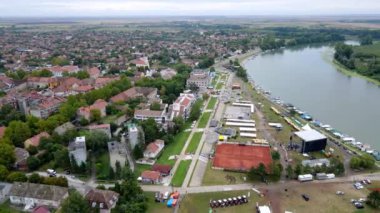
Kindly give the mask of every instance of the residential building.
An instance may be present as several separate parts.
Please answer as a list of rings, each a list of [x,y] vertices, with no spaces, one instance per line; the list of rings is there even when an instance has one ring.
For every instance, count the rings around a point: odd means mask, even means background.
[[[165,145],[164,141],[158,139],[153,142],[149,143],[145,150],[143,154],[145,158],[156,159],[159,155],[163,149]]]
[[[80,107],[77,111],[77,115],[80,117],[82,117],[88,120],[90,120],[91,116],[91,111],[94,110],[99,110],[100,112],[101,117],[107,116],[106,115],[106,108],[108,104],[107,102],[101,99],[99,99],[95,101],[94,104],[90,105],[91,106]]]
[[[160,172],[152,171],[146,170],[148,171],[143,171],[141,175],[141,180],[143,183],[152,184],[160,184],[162,182],[162,178],[160,174]]]
[[[100,75],[101,72],[100,72],[99,68],[95,67],[93,67],[87,70],[87,71],[90,76],[90,78],[97,79]]]
[[[160,73],[161,77],[165,80],[169,80],[173,78],[177,73],[174,69],[170,68],[167,68],[160,71]]]
[[[160,175],[164,177],[170,175],[170,174],[172,167],[170,165],[154,164],[152,167],[152,171],[155,171],[160,173]]]
[[[149,63],[148,57],[140,57],[142,58],[135,59],[130,62],[132,64],[136,65],[136,67],[148,68],[148,69],[150,68]]]
[[[87,153],[85,136],[80,136],[82,137],[76,137],[76,139],[74,141],[70,142],[68,147],[70,160],[74,159],[76,162],[76,163],[78,166],[82,164],[82,163],[86,163],[87,159]]]
[[[107,190],[92,189],[86,194],[85,198],[88,202],[92,209],[93,208],[105,209],[109,210],[115,207],[119,197],[119,194],[113,191]]]
[[[73,130],[77,129],[76,128],[71,122],[67,122],[55,128],[54,131],[55,132],[59,135],[63,135],[66,131]]]
[[[189,86],[193,84],[196,85],[199,89],[201,91],[202,91],[206,90],[209,84],[211,79],[208,72],[204,70],[195,70],[190,73],[190,77],[187,80],[187,87],[191,87]]]
[[[34,209],[33,209],[32,213],[50,213],[49,207],[48,209],[46,206],[38,206]]]
[[[128,125],[128,137],[131,148],[134,149],[134,147],[138,144],[139,138],[139,131],[136,125],[132,123]]]
[[[52,72],[53,76],[56,77],[63,77],[64,75],[64,73],[69,74],[73,74],[79,72],[80,70],[78,66],[68,65],[64,66],[53,66],[46,69]]]
[[[68,196],[68,189],[63,187],[48,185],[38,184],[26,182],[23,183],[19,182],[15,182],[12,187],[9,193],[10,200],[11,204],[18,205],[25,205],[25,209],[30,209],[37,205],[44,205],[53,207],[58,208],[63,200]]]
[[[14,164],[14,168],[18,170],[26,171],[28,170],[27,161],[28,157],[30,156],[28,151],[27,150],[22,148],[17,147],[14,149],[15,157],[16,159]]]
[[[44,137],[47,138],[51,136],[46,132],[42,132],[28,139],[24,142],[24,147],[27,148],[30,146],[33,146],[38,147],[40,143],[40,139]]]
[[[154,119],[158,124],[164,124],[166,121],[166,117],[165,110],[159,111],[146,109],[144,110],[135,110],[134,114],[134,118],[141,121],[146,120],[150,118]]]
[[[42,102],[36,105],[30,107],[30,114],[38,118],[45,119],[49,117],[49,116],[57,111],[61,105],[65,100],[64,98],[56,97],[50,97],[43,100],[42,101]]]
[[[172,107],[170,119],[172,120],[175,117],[179,116],[185,118],[183,119],[188,119],[191,109],[191,108],[193,104],[196,100],[196,98],[194,94],[181,93],[180,95],[173,104]]]
[[[14,87],[15,85],[14,81],[10,78],[4,75],[0,75],[0,91],[7,91]]]
[[[126,148],[125,143],[121,143],[116,141],[112,141],[107,143],[108,147],[109,154],[110,158],[110,165],[116,172],[117,166],[116,168],[116,163],[119,162],[121,168],[123,168],[124,167],[126,162],[127,152]]]
[[[125,102],[131,99],[137,98],[141,98],[146,100],[147,103],[151,103],[155,102],[162,103],[162,101],[159,97],[157,88],[143,87],[133,87],[129,89],[110,98],[110,101],[114,103],[119,102]]]
[[[28,77],[27,82],[27,87],[30,88],[38,88],[36,89],[43,88],[54,87],[58,86],[58,79],[49,77]]]
[[[6,201],[7,199],[8,201],[8,196],[10,191],[12,187],[12,184],[3,182],[0,182],[0,204]]]
[[[110,124],[100,124],[98,125],[94,125],[88,126],[88,130],[89,128],[90,132],[97,131],[104,133],[110,140],[112,136],[111,133],[111,129]]]

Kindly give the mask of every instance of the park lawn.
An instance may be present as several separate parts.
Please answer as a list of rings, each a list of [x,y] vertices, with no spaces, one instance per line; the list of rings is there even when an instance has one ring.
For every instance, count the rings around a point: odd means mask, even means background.
[[[167,164],[172,166],[175,164],[175,160],[169,160],[169,156],[175,155],[179,155],[181,152],[188,138],[189,138],[190,132],[186,132],[182,131],[181,133],[177,134],[174,138],[173,142],[166,146],[165,147],[162,153],[156,162],[156,163],[161,164]]]
[[[96,176],[98,180],[104,180],[108,179],[110,168],[110,158],[108,152],[104,152],[103,154],[97,157],[96,158]]]
[[[143,192],[144,194],[147,198],[147,204],[148,208],[147,209],[147,213],[169,213],[173,212],[173,209],[166,206],[166,203],[159,203],[155,202],[154,195],[155,197],[155,192]]]
[[[204,112],[201,117],[198,123],[198,128],[204,128],[206,127],[211,115],[211,112]]]
[[[186,151],[186,153],[195,153],[198,146],[202,137],[203,133],[204,132],[195,132],[192,137],[190,143],[187,148]]]
[[[223,85],[223,83],[221,82],[219,82],[216,87],[217,91],[218,90],[222,89]]]
[[[231,191],[215,192],[205,193],[187,194],[183,200],[180,204],[180,212],[183,213],[204,212],[208,212],[209,208],[209,204],[210,200],[226,199],[229,198],[244,195],[248,196],[248,192],[250,192],[250,197],[248,197],[249,202],[245,204],[234,206],[223,208],[215,208],[216,212],[236,213],[251,212],[256,212],[255,205],[256,207],[256,202],[262,203],[262,199],[254,192],[250,190],[245,190],[241,191]]]
[[[20,213],[23,211],[20,211],[12,207],[9,200],[1,204],[0,205],[0,213]]]
[[[217,97],[211,97],[211,98],[208,103],[207,108],[207,109],[211,109],[210,110],[215,108],[216,102],[217,104]]]
[[[171,181],[172,186],[177,187],[181,187],[183,182],[185,178],[189,168],[192,161],[190,160],[182,160],[179,165],[172,179],[172,183]]]
[[[234,172],[219,170],[212,169],[212,165],[210,160],[207,164],[206,170],[203,178],[202,183],[203,186],[222,185],[236,184],[247,183],[243,178],[247,176],[246,173],[236,172]],[[234,177],[236,181],[235,182],[231,182],[225,177],[228,175]]]

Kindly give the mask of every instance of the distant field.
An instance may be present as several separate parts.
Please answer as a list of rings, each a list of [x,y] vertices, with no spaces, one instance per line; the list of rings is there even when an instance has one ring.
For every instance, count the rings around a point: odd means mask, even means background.
[[[179,165],[172,179],[172,180],[171,184],[175,187],[181,187],[186,176],[188,170],[192,161],[190,160],[182,160]]]
[[[377,56],[380,57],[380,42],[378,42],[372,45],[358,46],[354,46],[354,51],[355,53],[359,53],[372,54]]]

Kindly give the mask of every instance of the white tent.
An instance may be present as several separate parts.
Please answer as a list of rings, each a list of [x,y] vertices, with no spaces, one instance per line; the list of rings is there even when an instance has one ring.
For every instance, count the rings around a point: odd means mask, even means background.
[[[301,128],[304,130],[312,130],[312,128],[308,125],[310,124],[307,124]]]

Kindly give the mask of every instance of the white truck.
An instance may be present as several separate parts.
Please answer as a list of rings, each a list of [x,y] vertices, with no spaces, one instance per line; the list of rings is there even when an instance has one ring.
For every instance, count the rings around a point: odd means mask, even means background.
[[[298,180],[301,182],[312,181],[313,179],[313,175],[309,174],[303,174],[305,175],[300,175],[298,176]]]
[[[51,177],[55,177],[57,173],[56,172],[55,170],[51,169],[47,169],[46,171],[49,176]]]

